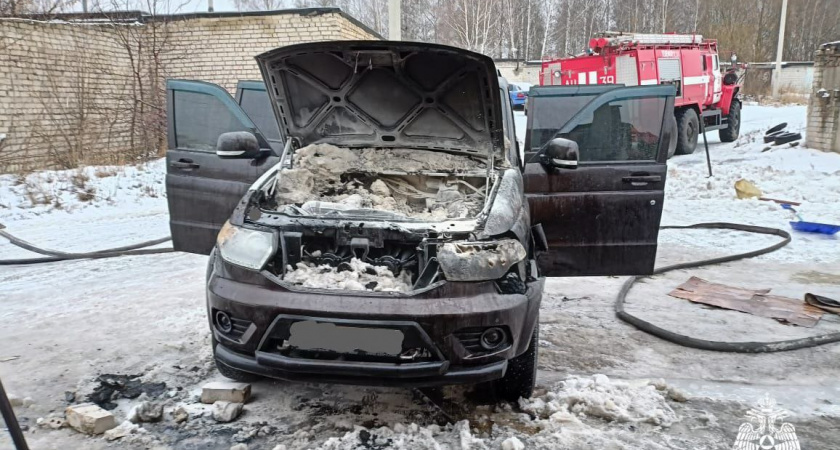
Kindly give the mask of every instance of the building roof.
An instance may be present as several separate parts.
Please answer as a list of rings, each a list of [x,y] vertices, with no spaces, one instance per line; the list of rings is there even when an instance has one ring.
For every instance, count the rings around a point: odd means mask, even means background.
[[[301,8],[259,11],[194,12],[190,13],[166,14],[151,14],[147,12],[138,10],[128,10],[93,12],[84,13],[82,12],[26,15],[22,18],[38,20],[61,20],[73,22],[81,22],[94,23],[106,21],[111,22],[144,22],[186,20],[204,18],[247,17],[258,16],[297,15],[306,17],[327,14],[338,14],[370,34],[384,40],[383,36],[360,21],[337,7],[318,7],[316,8]]]

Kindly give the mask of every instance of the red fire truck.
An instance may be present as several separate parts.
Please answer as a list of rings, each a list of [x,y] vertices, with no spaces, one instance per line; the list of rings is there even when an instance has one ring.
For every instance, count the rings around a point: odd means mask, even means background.
[[[678,129],[677,155],[694,153],[698,139],[701,119],[706,131],[718,130],[722,142],[733,142],[739,135],[741,105],[737,95],[740,89],[739,78],[733,69],[725,74],[721,73],[716,40],[704,39],[701,35],[657,34],[646,34],[615,32],[603,32],[590,39],[589,49],[585,54],[573,57],[544,61],[540,73],[540,85],[573,85],[622,84],[628,86],[660,84],[675,84],[677,91],[674,110]]]

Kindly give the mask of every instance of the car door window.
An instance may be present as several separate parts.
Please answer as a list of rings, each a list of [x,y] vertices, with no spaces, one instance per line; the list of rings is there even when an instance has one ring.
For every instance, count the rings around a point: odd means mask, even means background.
[[[228,132],[246,130],[252,128],[231,112],[231,109],[216,96],[201,92],[173,90],[173,109],[175,129],[175,144],[177,148],[214,152],[219,135]]]
[[[537,151],[556,135],[560,128],[579,111],[596,97],[597,93],[586,95],[562,97],[562,101],[557,101],[535,97],[529,98],[529,116],[530,124],[526,141],[526,148],[532,151]]]
[[[259,129],[264,133],[266,138],[270,141],[281,141],[280,133],[268,94],[265,90],[246,89],[242,89],[239,101],[241,107],[254,122]]]
[[[662,114],[666,100],[663,96],[617,100],[602,104],[593,111],[587,112],[577,120],[577,125],[569,132],[562,136],[578,143],[580,162],[639,161],[654,161],[657,157],[662,121]]]

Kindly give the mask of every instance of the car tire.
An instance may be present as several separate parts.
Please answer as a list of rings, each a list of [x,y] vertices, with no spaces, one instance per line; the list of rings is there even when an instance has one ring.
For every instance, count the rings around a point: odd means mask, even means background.
[[[773,145],[780,145],[800,140],[802,137],[800,133],[784,133],[775,137]]]
[[[231,367],[222,362],[214,356],[215,365],[221,375],[229,379],[239,382],[253,382],[262,379],[263,377]],[[215,355],[215,348],[218,343],[213,337],[212,340],[212,350]]]
[[[528,349],[522,354],[508,361],[508,366],[504,377],[493,382],[493,387],[497,398],[509,402],[515,402],[520,398],[530,398],[533,393],[537,376],[539,321],[538,319],[530,340]]]
[[[676,112],[676,119],[678,128],[677,137],[678,135],[676,151],[676,155],[685,155],[694,153],[697,145],[699,134],[699,119],[695,110],[691,108],[686,108]]]
[[[667,158],[669,159],[675,155],[676,151],[678,136],[677,138],[678,130],[676,117],[672,115],[668,122],[672,132],[671,136],[672,136],[671,140],[669,144]]]
[[[772,127],[765,132],[765,135],[770,135],[770,134],[783,131],[787,126],[787,122],[783,122],[779,124],[776,124],[778,125]]]
[[[768,134],[766,134],[763,139],[765,144],[766,143],[770,143],[774,141],[776,137],[786,133],[785,131],[778,131]]]
[[[728,127],[719,130],[719,137],[722,142],[733,142],[739,137],[741,120],[741,102],[737,99],[733,99],[727,116],[728,120]]]

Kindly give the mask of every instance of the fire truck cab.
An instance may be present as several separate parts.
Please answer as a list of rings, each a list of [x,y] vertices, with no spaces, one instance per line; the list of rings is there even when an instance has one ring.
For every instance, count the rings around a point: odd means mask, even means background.
[[[543,61],[540,75],[540,84],[545,86],[556,85],[585,85],[616,84],[628,86],[671,84],[676,87],[676,97],[674,110],[678,131],[676,154],[694,153],[702,125],[706,131],[718,130],[722,142],[731,142],[738,138],[740,126],[740,109],[738,76],[731,72],[725,75],[721,73],[716,41],[697,35],[623,33],[619,32],[606,32],[598,34],[590,40],[588,52],[574,57]]]

